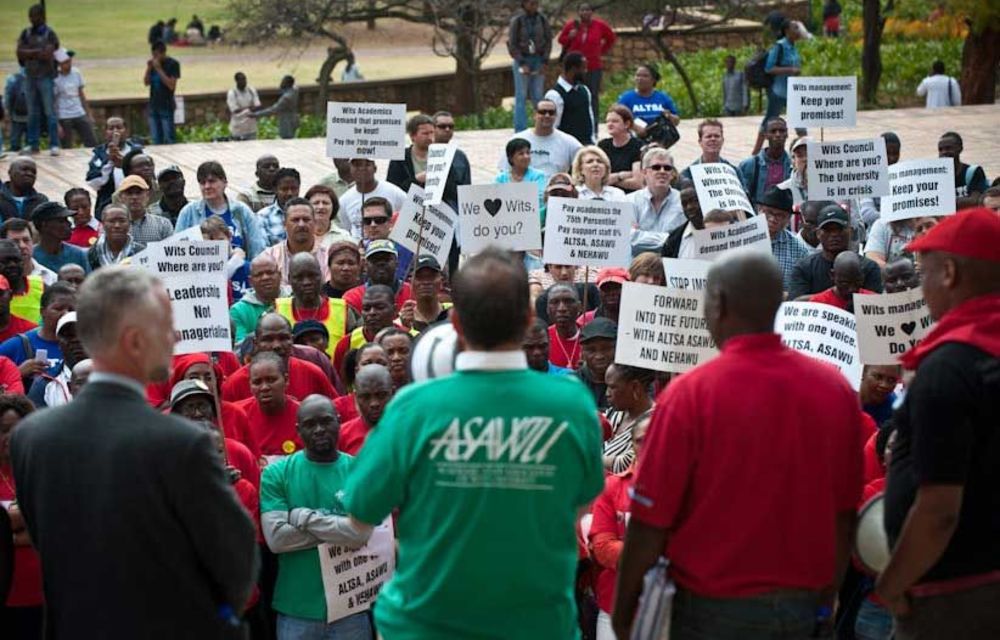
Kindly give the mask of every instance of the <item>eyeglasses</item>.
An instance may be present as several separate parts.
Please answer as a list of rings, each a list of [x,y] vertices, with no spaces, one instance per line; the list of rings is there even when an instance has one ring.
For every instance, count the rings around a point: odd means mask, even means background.
[[[456,126],[452,123],[439,123],[434,126],[438,129],[451,130],[453,130]]]
[[[673,165],[661,164],[656,164],[646,167],[652,171],[673,171],[674,169]]]
[[[372,226],[381,225],[386,223],[390,220],[387,216],[377,216],[375,217],[367,217],[363,218],[363,224]]]
[[[548,116],[556,116],[556,109],[540,109],[535,112],[539,115]]]

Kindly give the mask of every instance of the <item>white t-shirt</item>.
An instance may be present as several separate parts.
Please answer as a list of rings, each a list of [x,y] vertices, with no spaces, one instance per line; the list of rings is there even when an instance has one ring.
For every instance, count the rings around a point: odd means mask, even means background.
[[[940,74],[927,77],[923,79],[917,89],[917,96],[926,96],[926,108],[934,108],[954,106],[960,106],[962,103],[959,83],[953,78],[946,75]]]
[[[261,103],[257,91],[253,87],[247,86],[242,92],[235,87],[230,88],[227,94],[227,106],[231,114],[230,125],[230,133],[235,136],[244,136],[257,133],[257,120],[246,114],[235,115],[246,109],[261,108]]]
[[[362,239],[362,227],[361,223],[362,211],[362,200],[366,201],[374,197],[381,197],[387,199],[391,204],[394,212],[400,211],[406,198],[406,194],[395,185],[384,180],[380,180],[373,191],[363,195],[358,192],[356,185],[352,185],[339,200],[340,208],[337,218],[337,223],[343,228],[347,229],[355,239]]]
[[[554,130],[549,136],[538,136],[533,129],[528,129],[515,134],[512,138],[519,138],[527,140],[530,144],[532,157],[530,167],[540,171],[548,178],[557,173],[564,172],[569,172],[575,155],[582,145],[576,138],[558,130]],[[501,151],[501,158],[497,165],[501,171],[508,170],[510,166],[505,153]]]
[[[68,119],[81,117],[86,115],[80,96],[80,89],[85,86],[81,73],[76,68],[71,68],[68,74],[57,73],[54,82],[54,88],[55,108],[57,119]]]

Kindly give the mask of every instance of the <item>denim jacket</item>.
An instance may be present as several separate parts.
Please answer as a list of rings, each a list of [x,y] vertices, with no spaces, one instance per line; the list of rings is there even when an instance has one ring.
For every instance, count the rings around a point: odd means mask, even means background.
[[[253,259],[267,247],[266,237],[260,221],[246,205],[239,201],[227,198],[228,205],[234,224],[238,226],[240,235],[243,240],[243,248],[249,260]],[[175,233],[200,224],[211,213],[206,213],[207,206],[204,200],[191,201],[180,211],[175,228]]]

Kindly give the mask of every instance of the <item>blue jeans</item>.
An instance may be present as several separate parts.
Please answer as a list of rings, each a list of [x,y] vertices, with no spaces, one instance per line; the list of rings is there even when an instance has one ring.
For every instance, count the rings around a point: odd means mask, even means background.
[[[516,133],[527,128],[526,98],[530,96],[534,106],[543,98],[545,78],[541,71],[542,61],[540,56],[526,56],[520,64],[515,60],[512,64],[515,91],[514,122],[514,129]],[[522,74],[520,70],[520,66],[528,66],[532,73],[528,75]]]
[[[26,93],[28,105],[28,116],[27,139],[28,144],[31,148],[36,150],[40,148],[40,135],[41,119],[44,115],[47,120],[47,127],[50,147],[59,147],[58,130],[58,121],[54,109],[53,78],[38,78],[26,77]]]
[[[277,617],[277,640],[372,640],[374,636],[367,611],[352,615],[329,624],[323,621],[288,616],[279,613]]]
[[[893,634],[893,619],[891,614],[884,608],[869,600],[865,599],[860,606],[855,623],[855,639],[860,640],[889,640]]]
[[[173,110],[157,110],[150,107],[149,111],[150,133],[152,138],[153,144],[173,144],[175,141],[175,135],[174,114]]]
[[[770,86],[767,90],[767,108],[761,124],[760,131],[765,133],[768,120],[781,115],[785,110],[787,102],[787,98],[783,96],[777,96]]]
[[[12,119],[11,123],[9,145],[9,151],[17,151],[22,147],[25,141],[27,129],[27,123],[14,121]]]
[[[695,595],[686,590],[679,589],[673,603],[670,640],[799,640],[810,637],[814,629],[819,598],[817,594],[806,592],[778,592],[742,598],[708,598]]]

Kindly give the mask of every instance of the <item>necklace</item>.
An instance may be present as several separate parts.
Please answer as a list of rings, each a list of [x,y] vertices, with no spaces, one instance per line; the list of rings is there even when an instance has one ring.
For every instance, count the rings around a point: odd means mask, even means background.
[[[562,338],[556,330],[555,335],[557,345],[558,344],[567,364],[567,367],[575,369],[579,358],[579,352],[580,346],[579,342],[575,342],[568,353],[566,349]],[[568,339],[572,341],[576,337]]]

